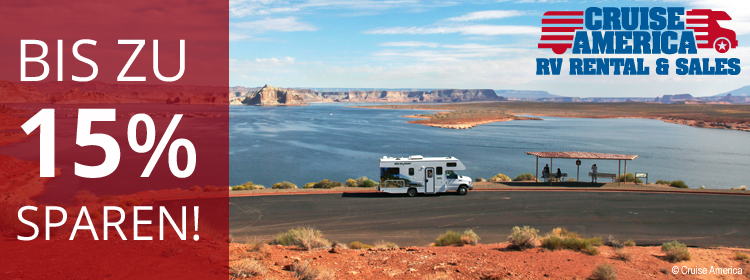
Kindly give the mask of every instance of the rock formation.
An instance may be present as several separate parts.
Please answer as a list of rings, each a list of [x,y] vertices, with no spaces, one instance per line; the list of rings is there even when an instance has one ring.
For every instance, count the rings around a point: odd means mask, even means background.
[[[0,80],[0,103],[44,103],[48,102],[49,98],[43,94],[38,91],[36,87],[32,86],[18,85],[4,80]]]
[[[334,92],[315,92],[311,90],[300,91],[306,101],[311,102],[455,102],[478,101],[503,101],[507,99],[497,96],[493,90],[489,89],[473,89],[469,90],[461,89],[441,89],[443,90],[421,91],[398,91],[384,90],[362,91]]]
[[[242,102],[243,104],[250,105],[268,106],[289,105],[306,105],[305,100],[297,94],[294,90],[277,88],[266,85],[252,94],[249,94]]]

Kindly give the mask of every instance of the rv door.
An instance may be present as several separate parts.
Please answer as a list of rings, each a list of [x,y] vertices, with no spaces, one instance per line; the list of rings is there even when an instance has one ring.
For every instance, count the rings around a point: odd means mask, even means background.
[[[434,168],[432,167],[428,167],[426,168],[425,169],[425,193],[426,193],[430,194],[435,193],[435,175]]]

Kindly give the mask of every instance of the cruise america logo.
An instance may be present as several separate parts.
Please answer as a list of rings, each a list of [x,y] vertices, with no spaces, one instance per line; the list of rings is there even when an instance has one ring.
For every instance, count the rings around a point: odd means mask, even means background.
[[[591,7],[583,11],[547,11],[542,18],[542,33],[538,49],[549,49],[559,56],[569,51],[574,55],[602,56],[602,54],[657,55],[655,71],[657,75],[668,75],[670,66],[669,59],[662,56],[677,54],[689,55],[698,53],[698,49],[713,49],[720,54],[726,53],[739,45],[734,31],[720,26],[719,21],[731,20],[730,15],[723,11],[714,11],[710,9],[694,9],[686,11],[684,7],[625,7],[621,8],[607,7]],[[585,57],[583,58],[569,58],[570,68],[569,75],[650,75],[650,67],[644,64],[644,58],[601,58]],[[679,58],[675,60],[673,73],[680,75],[738,75],[741,71],[739,58],[719,58]],[[563,58],[537,58],[537,75],[559,75],[563,64]]]

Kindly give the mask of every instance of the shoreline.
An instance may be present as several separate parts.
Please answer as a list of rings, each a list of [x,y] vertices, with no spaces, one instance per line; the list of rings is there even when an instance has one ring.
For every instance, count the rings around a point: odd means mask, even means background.
[[[480,191],[541,191],[556,192],[560,191],[583,192],[624,192],[657,193],[692,194],[715,195],[750,195],[750,191],[726,189],[704,189],[690,188],[684,189],[667,186],[667,185],[622,183],[619,187],[617,183],[604,183],[600,187],[592,186],[562,186],[554,184],[550,185],[546,183],[536,183],[532,181],[518,181],[514,182],[474,182],[474,190],[469,192]],[[229,191],[229,197],[263,196],[270,195],[293,195],[349,193],[379,193],[376,188],[348,187],[339,187],[330,189],[261,189],[251,190]],[[585,182],[574,182],[580,184],[589,184]]]
[[[523,115],[568,118],[610,119],[625,118],[652,119],[670,123],[702,128],[726,129],[750,132],[750,122],[743,120],[716,120],[709,117],[702,117],[700,112],[690,116],[678,116],[670,115],[670,112],[658,113],[649,113],[640,111],[636,109],[620,112],[608,111],[606,107],[625,106],[630,104],[584,104],[578,104],[530,102],[524,102],[508,101],[510,102],[476,103],[464,103],[421,105],[400,105],[348,106],[352,108],[439,111],[430,114],[412,115],[405,115],[400,117],[424,119],[417,121],[406,121],[410,123],[442,128],[457,129],[467,129],[488,123],[518,120],[541,120],[541,118],[519,116]],[[673,104],[649,104],[645,103],[636,105],[651,106],[670,106]],[[562,106],[578,106],[578,109],[553,108],[557,105]],[[731,110],[717,110],[707,113],[724,113]],[[593,107],[599,105],[599,112],[586,107]],[[551,106],[547,109],[538,107]],[[536,107],[532,109],[520,107]],[[693,107],[683,107],[688,110]],[[681,110],[680,114],[687,114]],[[451,114],[458,115],[451,118]],[[746,116],[738,116],[742,119]]]

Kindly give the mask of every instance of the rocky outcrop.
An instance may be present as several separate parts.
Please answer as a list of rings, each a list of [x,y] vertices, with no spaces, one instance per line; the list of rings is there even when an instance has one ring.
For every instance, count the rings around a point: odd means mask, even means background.
[[[0,103],[45,103],[49,100],[47,96],[39,92],[36,87],[30,86],[18,85],[1,79],[0,84]]]
[[[398,91],[384,90],[362,91],[334,92],[316,92],[309,90],[301,92],[305,100],[309,102],[432,102],[455,102],[478,101],[503,101],[507,99],[496,95],[494,91],[490,89],[441,89],[443,90],[421,91]]]
[[[675,95],[665,95],[661,98],[657,97],[654,101],[654,102],[666,104],[670,104],[681,101],[685,101],[694,99],[694,97],[690,94],[677,94]]]
[[[254,93],[247,96],[242,102],[243,104],[250,105],[268,106],[291,105],[306,105],[306,101],[293,90],[276,88],[266,85]]]
[[[104,93],[100,92],[91,91],[83,92],[76,88],[60,94],[54,95],[51,98],[51,103],[54,104],[107,104],[120,103],[117,99],[110,96]]]

